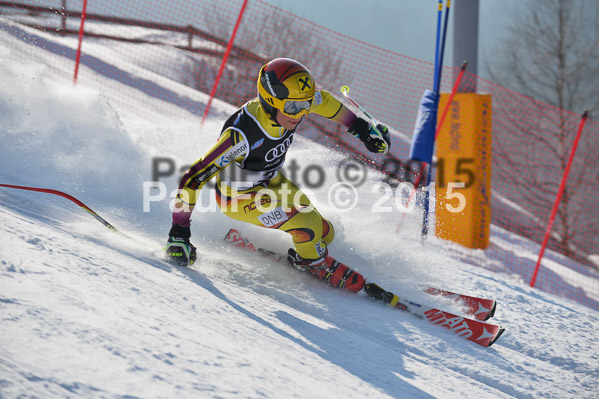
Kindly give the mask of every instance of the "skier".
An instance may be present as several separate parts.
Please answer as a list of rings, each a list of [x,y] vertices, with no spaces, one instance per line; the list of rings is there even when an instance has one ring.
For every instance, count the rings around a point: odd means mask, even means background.
[[[257,82],[258,96],[245,104],[227,119],[217,142],[205,155],[194,163],[181,179],[172,215],[172,224],[166,248],[167,257],[176,264],[187,266],[196,260],[196,249],[190,242],[190,228],[191,216],[199,192],[209,179],[217,175],[216,196],[221,211],[229,217],[263,227],[284,231],[292,235],[295,249],[289,249],[289,260],[296,266],[332,284],[356,292],[363,288],[365,283],[363,276],[337,261],[328,252],[328,246],[334,238],[334,229],[330,222],[319,213],[300,189],[280,172],[297,128],[306,115],[315,113],[344,125],[348,132],[358,137],[370,152],[386,153],[391,145],[388,128],[380,123],[374,126],[356,115],[326,90],[315,90],[315,81],[309,70],[299,62],[286,58],[277,58],[267,63],[260,69]],[[262,189],[268,189],[269,196],[261,195]],[[243,172],[241,179],[234,177],[240,175],[239,167]]]

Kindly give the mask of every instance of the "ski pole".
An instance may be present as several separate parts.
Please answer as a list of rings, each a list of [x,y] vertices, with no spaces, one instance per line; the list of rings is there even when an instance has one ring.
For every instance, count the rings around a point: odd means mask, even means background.
[[[370,114],[359,104],[349,95],[350,90],[349,86],[345,85],[340,88],[341,92],[347,100],[360,110],[366,116],[370,119],[372,123],[376,126],[378,123],[374,117]]]
[[[443,30],[443,34],[440,45],[441,46],[440,53],[438,49],[439,43],[440,25],[443,0],[439,0],[439,8],[437,32],[437,42],[435,69],[434,86],[433,90],[435,94],[435,109],[438,105],[439,101],[441,80],[442,76],[443,62],[449,13],[450,12],[451,0],[447,0]],[[421,240],[424,241],[428,235],[429,225],[430,192],[426,189],[423,208],[423,217],[421,235]],[[432,162],[428,166],[428,172],[424,187],[428,187],[431,181],[432,175]],[[435,110],[435,124],[437,119],[437,115]]]
[[[128,237],[119,231],[113,226],[94,211],[82,202],[76,198],[66,193],[57,190],[41,188],[12,185],[4,184],[0,184],[0,187],[3,187],[31,191],[47,193],[61,196],[73,202],[89,213],[97,220],[110,230],[120,234],[126,237]]]
[[[372,122],[373,126],[371,131],[372,133],[373,129],[376,134],[370,136],[375,136],[379,139],[382,139],[382,133],[378,130],[377,125],[379,124],[377,120],[369,113],[349,95],[350,88],[346,84],[340,88],[341,92],[348,101],[356,107]],[[388,145],[385,151],[380,154],[388,154]]]

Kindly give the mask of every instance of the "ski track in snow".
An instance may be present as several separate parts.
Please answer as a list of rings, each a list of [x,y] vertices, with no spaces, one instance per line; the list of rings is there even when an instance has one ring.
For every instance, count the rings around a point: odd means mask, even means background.
[[[369,396],[412,397],[566,397],[594,389],[598,375],[592,344],[596,339],[597,318],[523,295],[506,284],[505,289],[515,291],[513,303],[502,300],[498,312],[509,330],[493,348],[480,348],[422,320],[349,293],[327,287],[305,274],[259,258],[247,259],[235,252],[207,257],[191,269],[174,268],[142,253],[130,243],[120,242],[92,220],[85,224],[86,233],[73,233],[70,225],[51,225],[13,210],[1,208],[2,236],[14,238],[2,243],[2,253],[11,254],[1,261],[1,337],[12,337],[0,345],[3,388],[6,394],[32,392],[51,395],[168,397],[198,393],[223,397],[247,396],[288,397]],[[581,385],[563,384],[570,379]],[[564,352],[561,345],[569,345],[569,352]],[[544,315],[535,310],[545,309]]]
[[[314,202],[336,225],[335,255],[387,288],[416,301],[459,312],[455,304],[422,293],[416,285],[429,284],[499,300],[494,321],[507,329],[493,348],[483,348],[413,316],[381,305],[360,295],[331,288],[304,273],[224,246],[221,239],[230,226],[255,236],[256,244],[282,251],[290,244],[287,237],[245,226],[214,212],[194,215],[194,236],[201,258],[188,270],[167,265],[158,258],[171,221],[166,204],[155,204],[151,213],[140,212],[140,187],[148,172],[143,169],[151,155],[176,152],[187,163],[214,141],[222,120],[207,123],[214,135],[195,135],[198,119],[191,116],[189,122],[168,116],[173,106],[150,98],[139,104],[134,90],[99,75],[92,86],[73,88],[69,80],[71,64],[65,67],[59,55],[43,52],[0,30],[0,77],[0,112],[6,127],[1,133],[0,182],[37,185],[66,190],[80,198],[134,240],[125,239],[105,229],[77,206],[59,197],[0,188],[0,397],[163,398],[179,397],[318,398],[344,397],[447,398],[595,398],[599,393],[599,312],[531,288],[507,276],[451,260],[443,243],[431,238],[427,250],[419,246],[417,217],[381,214],[358,219],[327,206],[325,190],[314,192]],[[330,165],[343,157],[299,137],[291,152]],[[363,187],[358,213],[365,216],[378,194]],[[132,59],[124,65],[131,76],[151,76]],[[75,41],[35,32],[47,40],[74,47]],[[90,41],[87,50],[98,55],[111,49]],[[173,135],[194,143],[180,151]],[[80,87],[92,71],[82,68]],[[401,233],[394,233],[400,216],[404,222]],[[224,115],[233,108],[217,104]],[[115,153],[103,138],[119,148]]]

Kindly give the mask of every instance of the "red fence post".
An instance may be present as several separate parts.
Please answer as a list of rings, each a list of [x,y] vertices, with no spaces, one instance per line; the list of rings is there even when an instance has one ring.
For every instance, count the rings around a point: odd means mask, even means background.
[[[551,213],[537,262],[530,284],[531,287],[534,287],[540,266],[541,261],[548,242],[552,227],[565,187],[567,179],[574,157],[584,125],[588,115],[588,111],[585,111],[582,116],[579,126],[577,134],[574,141],[568,162],[565,169]]]
[[[230,52],[232,48],[234,40],[247,4],[248,0],[244,0],[244,2],[241,9],[233,31],[222,60],[221,65],[219,70],[214,84],[207,104],[205,110],[201,123],[202,128],[210,110],[211,104],[216,92],[218,84],[220,80],[225,66]]]
[[[84,0],[81,18],[78,41],[78,47],[76,55],[76,61],[73,82],[73,84],[76,84],[77,80],[79,66],[81,53],[81,49],[83,37],[84,29],[84,25],[86,14],[87,0]]]

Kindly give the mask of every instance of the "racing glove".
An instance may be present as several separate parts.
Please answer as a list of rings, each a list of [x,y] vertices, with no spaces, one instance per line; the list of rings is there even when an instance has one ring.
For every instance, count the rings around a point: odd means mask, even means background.
[[[358,117],[347,131],[356,136],[363,142],[368,151],[376,153],[386,154],[391,146],[390,135],[387,126],[380,124],[375,125],[369,123],[363,119]]]

